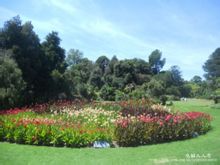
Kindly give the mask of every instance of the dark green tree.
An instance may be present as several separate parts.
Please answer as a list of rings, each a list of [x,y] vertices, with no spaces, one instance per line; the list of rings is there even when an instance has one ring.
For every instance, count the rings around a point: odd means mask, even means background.
[[[205,63],[203,67],[204,71],[206,72],[205,76],[208,80],[209,79],[220,77],[220,48],[217,48],[209,57],[209,58]]]
[[[15,60],[22,72],[22,76],[27,85],[25,97],[27,98],[28,102],[32,102],[35,98],[37,93],[44,90],[45,89],[41,90],[41,89],[44,84],[45,70],[42,69],[44,64],[44,58],[43,54],[41,50],[41,46],[37,34],[33,31],[33,27],[31,23],[27,22],[23,25],[19,16],[17,16],[6,22],[0,32],[0,48],[5,49],[11,49],[13,54],[12,56]]]
[[[44,71],[44,76],[45,74],[44,81],[45,92],[44,95],[45,95],[47,99],[54,99],[58,98],[59,94],[64,92],[65,91],[64,87],[65,85],[61,83],[65,83],[64,77],[63,75],[66,69],[67,65],[65,62],[65,50],[60,46],[60,42],[61,40],[59,37],[57,32],[51,32],[53,33],[49,33],[46,37],[46,42],[45,40],[42,44],[42,49],[44,53],[44,61],[42,70]],[[61,88],[56,88],[59,86]]]
[[[61,73],[64,73],[65,70],[67,65],[66,66],[65,59],[65,51],[64,49],[60,47],[60,43],[61,39],[59,37],[57,32],[51,32],[53,33],[49,33],[46,37],[46,42],[45,40],[42,44],[42,47],[46,57],[46,63],[47,61],[46,68],[49,72],[51,72],[56,69],[57,70]]]
[[[166,61],[165,58],[161,59],[162,57],[162,53],[157,49],[155,50],[150,54],[149,59],[150,68],[151,68],[153,74],[158,74],[165,64]]]
[[[183,85],[183,80],[180,69],[177,65],[175,65],[170,68],[170,69],[172,81],[172,84],[175,86],[179,86]]]
[[[90,83],[94,88],[101,89],[102,85],[103,87],[104,82],[101,75],[102,75],[102,71],[99,67],[95,67],[92,72],[90,78],[89,83],[90,81]]]
[[[105,56],[101,56],[96,60],[95,64],[101,69],[102,73],[102,75],[104,75],[109,64],[110,60]]]
[[[202,83],[202,78],[200,76],[196,75],[190,80],[190,81],[196,84],[198,84],[198,85]]]
[[[22,77],[22,73],[20,69],[18,67],[15,61],[10,57],[11,55],[12,54],[8,51],[7,51],[0,49],[0,109],[4,109],[9,108],[20,105],[21,107],[22,103],[23,93],[25,89],[26,85]]]

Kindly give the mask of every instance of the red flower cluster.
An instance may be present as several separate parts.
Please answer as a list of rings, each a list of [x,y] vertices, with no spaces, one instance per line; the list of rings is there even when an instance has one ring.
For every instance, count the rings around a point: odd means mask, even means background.
[[[128,126],[131,121],[129,118],[124,119],[118,120],[116,121],[116,125],[120,126],[119,125],[122,127],[125,128]]]
[[[209,120],[210,122],[211,120],[212,119],[210,115],[200,112],[187,112],[185,113],[184,113],[187,118],[191,120],[199,118],[205,118]]]
[[[148,116],[142,115],[141,115],[137,117],[139,121],[141,121],[145,123],[148,123],[153,122],[158,120],[158,117],[153,117],[146,115]]]
[[[180,123],[184,121],[200,119],[200,118],[205,119],[206,119],[209,121],[211,121],[211,116],[208,114],[207,114],[200,112],[186,112],[184,113],[170,114],[163,116],[158,116],[144,115],[140,115],[136,117],[135,118],[136,121],[139,121],[145,123],[157,123],[161,126],[165,125],[163,124],[168,124],[169,126],[172,122],[172,124],[176,124]],[[116,125],[123,127],[127,127],[130,122],[132,122],[132,121],[128,116],[127,118],[123,118],[118,120],[116,123]]]
[[[168,114],[164,116],[159,115],[159,116],[144,115],[124,117],[118,120],[116,124],[115,135],[116,139],[121,146],[133,146],[152,143],[169,141],[174,140],[178,140],[185,139],[198,136],[205,133],[211,129],[211,115],[200,112],[187,112],[185,113],[180,113]]]
[[[22,109],[17,108],[13,108],[15,109],[12,109],[0,111],[0,115],[12,115],[17,114],[22,112],[26,112],[30,110],[26,108],[20,108]]]

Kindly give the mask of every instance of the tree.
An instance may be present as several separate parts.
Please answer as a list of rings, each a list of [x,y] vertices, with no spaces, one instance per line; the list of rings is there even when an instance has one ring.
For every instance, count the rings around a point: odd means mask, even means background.
[[[4,26],[5,27],[1,28],[0,35],[0,47],[4,49],[9,49],[13,47],[13,45],[20,45],[20,44],[22,40],[22,36],[21,32],[22,28],[22,23],[19,16],[15,16],[17,17],[14,17],[10,20],[5,22]]]
[[[86,93],[85,90],[87,87],[87,85],[89,82],[91,72],[93,69],[93,65],[92,61],[91,61],[86,58],[82,58],[78,64],[73,65],[66,70],[65,75],[65,79],[68,84],[68,87],[71,97],[79,96],[82,97],[86,97],[90,95],[90,92]]]
[[[200,84],[202,83],[202,78],[199,76],[195,75],[191,80],[191,82],[192,82],[199,85]]]
[[[102,73],[103,76],[109,64],[110,60],[105,56],[101,56],[96,60],[95,64],[101,69]]]
[[[118,61],[117,57],[115,56],[113,56],[109,63],[109,64],[110,73],[113,74],[114,72],[114,66]]]
[[[70,66],[75,65],[80,63],[83,57],[83,53],[77,49],[70,49],[67,55],[66,62],[68,66]]]
[[[157,49],[155,50],[150,54],[149,59],[150,68],[151,68],[153,74],[158,74],[165,64],[166,61],[165,58],[161,59],[162,55],[162,53]]]
[[[60,43],[61,39],[59,38],[58,33],[53,31],[54,32],[49,33],[46,37],[46,42],[45,40],[42,44],[42,47],[46,57],[46,62],[47,62],[46,66],[48,71],[51,72],[56,69],[57,70],[61,73],[65,73],[64,72],[66,68],[65,57],[65,51],[64,49],[60,47]]]
[[[172,84],[176,86],[180,86],[183,85],[183,81],[180,69],[177,65],[175,65],[170,68],[170,69],[172,81]]]
[[[84,83],[86,84],[89,80],[91,72],[93,69],[93,65],[92,61],[88,60],[90,59],[84,58],[77,64],[71,66],[73,67],[69,68],[70,73],[71,71],[77,83]]]
[[[10,51],[0,50],[0,109],[4,109],[13,107],[18,105],[22,105],[22,101],[21,103],[23,97],[22,94],[26,86],[24,81],[22,78],[22,73],[15,61],[10,57],[11,55]]]
[[[154,78],[159,81],[162,81],[164,85],[165,88],[167,88],[173,85],[172,72],[169,70],[165,71],[162,71],[156,75],[154,75]]]
[[[90,78],[90,80],[89,81],[92,86],[99,89],[103,86],[104,82],[102,79],[102,75],[101,77],[102,72],[100,68],[99,67],[95,67],[92,72]]]
[[[23,24],[22,24],[21,20],[19,16],[17,16],[6,22],[0,32],[0,48],[8,50],[12,50],[12,57],[16,62],[18,66],[21,70],[22,72],[22,76],[27,85],[25,97],[29,99],[23,99],[25,100],[29,100],[27,101],[32,102],[36,96],[36,93],[40,93],[38,92],[46,90],[44,89],[40,90],[44,85],[44,78],[45,70],[42,70],[43,66],[44,66],[43,59],[43,54],[38,36],[37,35],[33,30],[33,26],[30,21]]]
[[[65,90],[61,88],[60,90],[55,89],[57,88],[57,83],[59,82],[60,85],[58,86],[65,86],[60,84],[62,82],[64,82],[64,78],[63,75],[66,69],[65,56],[65,50],[60,46],[60,42],[61,40],[59,37],[57,32],[51,32],[53,33],[49,33],[46,37],[46,42],[45,40],[42,44],[42,49],[44,53],[44,57],[42,70],[44,71],[44,76],[45,74],[44,81],[44,86],[45,88],[44,95],[46,95],[47,99],[56,99],[60,93],[61,93]]]
[[[204,71],[208,73],[205,74],[205,76],[207,79],[211,79],[215,78],[220,77],[220,48],[217,48],[209,57],[209,58],[205,63],[203,67]]]
[[[180,91],[182,97],[191,97],[192,95],[192,88],[189,84],[185,83],[183,83],[185,84],[179,87]]]

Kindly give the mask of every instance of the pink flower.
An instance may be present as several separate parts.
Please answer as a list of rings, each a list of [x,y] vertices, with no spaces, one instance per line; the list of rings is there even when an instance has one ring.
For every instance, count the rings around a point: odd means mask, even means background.
[[[165,119],[166,122],[170,120],[172,117],[172,115],[167,115]]]

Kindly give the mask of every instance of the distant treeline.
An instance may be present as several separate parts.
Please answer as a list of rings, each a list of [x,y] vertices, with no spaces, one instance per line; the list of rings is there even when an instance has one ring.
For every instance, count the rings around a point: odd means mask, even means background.
[[[94,62],[84,57],[82,52],[76,49],[70,49],[66,54],[64,49],[60,46],[60,39],[57,32],[52,32],[47,35],[45,41],[40,42],[38,35],[34,32],[32,22],[25,22],[23,25],[19,15],[6,22],[0,30],[0,109],[4,109],[17,106],[21,106],[53,100],[62,99],[73,99],[78,98],[92,100],[108,100],[112,101],[117,100],[136,99],[149,97],[164,100],[165,97],[173,100],[182,97],[197,97],[201,96],[208,97],[219,94],[220,74],[220,49],[218,48],[210,57],[204,65],[204,69],[207,73],[205,82],[201,77],[196,76],[190,81],[186,81],[182,78],[180,69],[177,65],[173,66],[168,70],[161,71],[166,61],[162,56],[161,51],[157,50],[153,51],[145,60],[136,58],[132,59],[119,60],[115,55],[110,59],[105,56],[101,56]]]

